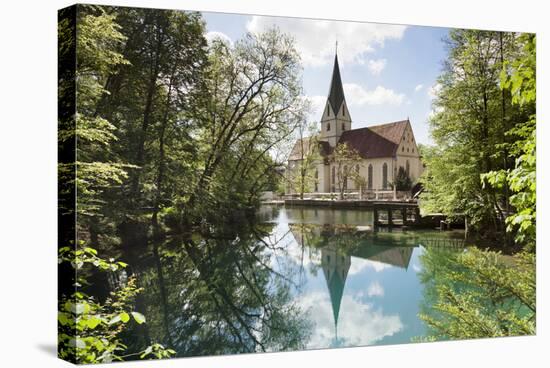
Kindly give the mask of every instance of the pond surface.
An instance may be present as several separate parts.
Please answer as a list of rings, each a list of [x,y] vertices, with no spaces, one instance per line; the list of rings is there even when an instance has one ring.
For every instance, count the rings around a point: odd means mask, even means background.
[[[383,228],[373,231],[373,217],[371,211],[272,207],[262,207],[255,221],[240,219],[222,227],[209,226],[200,234],[172,238],[159,244],[150,244],[151,251],[129,262],[144,289],[135,308],[144,312],[148,322],[127,334],[125,342],[136,347],[150,340],[158,341],[175,349],[179,356],[189,356],[390,344],[411,342],[411,338],[426,336],[427,328],[417,314],[430,312],[430,296],[424,289],[431,276],[424,268],[423,255],[433,249],[455,252],[462,250],[463,233],[420,230],[410,231]]]

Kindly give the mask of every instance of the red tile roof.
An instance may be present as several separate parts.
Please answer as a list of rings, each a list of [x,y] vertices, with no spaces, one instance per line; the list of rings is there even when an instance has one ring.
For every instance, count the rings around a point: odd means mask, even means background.
[[[340,138],[339,143],[346,143],[351,148],[355,149],[362,158],[392,157],[397,147],[397,145],[368,128],[362,128],[344,132]]]
[[[408,120],[400,121],[378,125],[368,127],[368,128],[390,141],[398,145],[399,145],[408,122]]]
[[[358,151],[361,157],[366,158],[373,158],[390,157],[394,156],[399,145],[409,120],[395,122],[342,132],[339,143],[346,143],[352,148]]]
[[[395,122],[346,131],[343,132],[338,143],[347,143],[350,147],[354,149],[364,158],[370,158],[393,157],[396,153],[409,120],[404,120]],[[297,160],[301,159],[301,148],[300,139],[298,139],[293,148],[290,155],[289,160]],[[322,157],[326,157],[333,152],[328,142],[324,141],[319,141],[319,151]],[[304,138],[304,152],[309,152],[309,142],[310,138]]]

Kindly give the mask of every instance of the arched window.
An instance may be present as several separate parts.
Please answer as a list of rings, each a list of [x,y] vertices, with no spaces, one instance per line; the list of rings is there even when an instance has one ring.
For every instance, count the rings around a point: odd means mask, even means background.
[[[403,145],[402,149],[402,152],[404,152],[405,147]]]
[[[330,116],[330,109],[328,105],[327,106],[327,116]]]
[[[342,106],[342,113],[344,117],[345,115],[345,108],[343,104]]]
[[[335,184],[336,174],[335,167],[332,167],[331,184],[332,190],[330,191],[334,192],[335,190]]]
[[[383,189],[387,189],[388,185],[388,167],[386,162],[385,164],[384,162],[382,171],[383,181]]]
[[[345,131],[345,123],[342,123],[342,131]]]
[[[347,165],[345,165],[343,171],[344,169],[343,173],[347,174],[345,175],[344,176],[343,185],[343,189],[346,190],[347,188],[348,173],[347,169]]]
[[[327,123],[327,131],[330,131],[330,123]]]
[[[316,168],[315,173],[315,192],[318,192],[318,171]]]
[[[373,168],[372,164],[369,164],[368,168],[367,185],[368,189],[372,189],[373,185]]]
[[[407,160],[406,163],[406,174],[409,175],[410,171],[410,167],[409,160]]]

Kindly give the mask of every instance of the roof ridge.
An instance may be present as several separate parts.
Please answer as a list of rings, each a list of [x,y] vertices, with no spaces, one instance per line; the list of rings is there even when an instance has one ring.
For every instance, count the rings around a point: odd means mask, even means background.
[[[374,127],[388,126],[388,125],[404,123],[411,122],[407,119],[403,120],[400,120],[392,122],[384,123],[370,126],[371,128]]]

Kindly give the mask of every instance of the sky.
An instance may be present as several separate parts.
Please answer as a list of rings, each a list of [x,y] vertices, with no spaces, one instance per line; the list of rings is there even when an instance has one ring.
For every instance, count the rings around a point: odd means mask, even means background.
[[[352,121],[352,129],[402,120],[410,118],[417,143],[431,144],[428,121],[432,109],[431,104],[437,85],[436,80],[442,69],[442,63],[446,55],[443,40],[450,29],[444,28],[384,24],[376,23],[350,22],[214,13],[203,12],[207,30],[207,39],[219,37],[232,43],[240,39],[248,32],[260,32],[275,25],[283,32],[293,36],[302,60],[304,94],[311,102],[313,107],[309,120],[319,122],[329,91],[337,40],[338,44],[337,52],[346,100]]]

